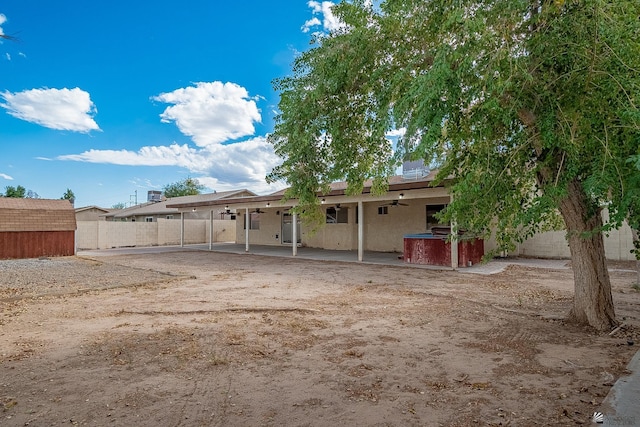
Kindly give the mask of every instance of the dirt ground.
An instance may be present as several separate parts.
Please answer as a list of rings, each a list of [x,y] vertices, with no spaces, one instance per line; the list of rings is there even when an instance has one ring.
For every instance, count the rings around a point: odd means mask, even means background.
[[[571,271],[512,266],[500,273],[488,276],[413,268],[327,262],[193,251],[102,257],[91,260],[74,257],[21,261],[0,261],[0,426],[90,425],[95,426],[496,426],[573,425],[587,423],[640,344],[640,293],[631,286],[636,277],[631,264],[616,264],[611,271],[617,315],[625,326],[612,336],[565,324],[561,319],[569,310],[573,285]]]

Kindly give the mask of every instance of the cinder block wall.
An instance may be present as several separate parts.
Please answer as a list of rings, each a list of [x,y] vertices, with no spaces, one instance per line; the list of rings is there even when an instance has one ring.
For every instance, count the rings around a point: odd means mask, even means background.
[[[181,228],[181,221],[178,219],[158,219],[156,223],[158,228],[158,245],[176,245],[180,244]],[[189,226],[190,222],[185,220],[185,228]]]
[[[98,249],[99,232],[98,221],[96,220],[94,221],[77,221],[76,242],[76,249]]]
[[[565,237],[566,231],[553,231],[538,234],[529,239],[517,246],[515,251],[508,255],[519,256],[543,258],[570,258],[570,251]],[[605,253],[608,260],[627,261],[635,260],[635,256],[630,252],[633,248],[632,234],[629,226],[625,223],[620,229],[609,232],[604,238]],[[485,243],[485,251],[494,250],[497,246],[493,238]]]
[[[159,224],[152,222],[135,222],[135,246],[139,246],[141,247],[158,245],[158,232]]]
[[[82,221],[77,221],[76,246],[78,250],[116,248],[118,247],[180,245],[181,227],[181,220],[158,219],[157,222]],[[209,220],[185,220],[185,244],[194,244],[207,243],[209,239]],[[214,242],[234,241],[236,223],[232,220],[214,220]]]

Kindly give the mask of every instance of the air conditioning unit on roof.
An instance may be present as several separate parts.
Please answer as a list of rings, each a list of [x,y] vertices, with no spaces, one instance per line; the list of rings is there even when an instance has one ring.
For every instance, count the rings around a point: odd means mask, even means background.
[[[404,180],[417,180],[423,178],[429,174],[429,169],[425,165],[423,160],[419,160],[415,161],[405,161],[403,164],[403,173],[402,175]]]

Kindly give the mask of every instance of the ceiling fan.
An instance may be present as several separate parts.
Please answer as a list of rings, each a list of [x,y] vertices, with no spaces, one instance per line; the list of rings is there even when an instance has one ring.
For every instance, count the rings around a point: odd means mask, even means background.
[[[264,213],[264,211],[262,211],[258,208],[256,208],[254,212],[260,214],[260,213]]]
[[[394,200],[386,204],[380,205],[383,206],[408,206],[407,204],[399,202],[399,200]]]

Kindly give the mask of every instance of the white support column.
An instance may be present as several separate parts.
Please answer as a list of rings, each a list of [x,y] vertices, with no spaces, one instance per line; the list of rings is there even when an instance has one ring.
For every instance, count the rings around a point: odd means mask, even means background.
[[[294,212],[292,218],[293,223],[292,224],[292,256],[297,256],[297,242],[298,238],[297,233],[297,213]]]
[[[180,243],[181,247],[184,247],[184,241],[185,227],[184,212],[181,212],[181,220],[180,239]]]
[[[210,210],[210,217],[209,236],[209,249],[211,252],[212,248],[214,232],[214,214],[213,210]]]
[[[452,269],[457,270],[459,261],[458,244],[458,228],[457,223],[453,217],[451,224],[451,237],[450,241],[451,253],[451,265]],[[453,191],[450,197],[450,202],[452,202],[454,198]]]
[[[358,257],[358,261],[361,262],[363,261],[364,245],[364,238],[363,233],[364,227],[363,202],[358,200]]]
[[[245,251],[249,253],[249,239],[250,219],[249,208],[245,208]]]

